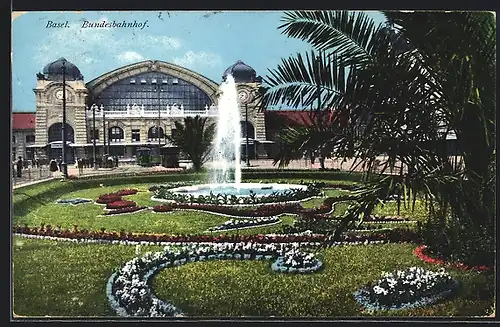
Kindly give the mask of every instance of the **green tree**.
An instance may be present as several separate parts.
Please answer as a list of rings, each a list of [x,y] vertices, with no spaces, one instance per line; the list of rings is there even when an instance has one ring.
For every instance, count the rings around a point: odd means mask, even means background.
[[[200,171],[203,165],[207,160],[211,147],[211,143],[215,134],[215,124],[213,123],[209,125],[207,123],[207,118],[201,118],[199,115],[194,117],[185,117],[183,123],[176,121],[175,123],[176,133],[170,136],[166,136],[171,143],[176,146],[192,161],[194,170],[196,171]]]
[[[376,26],[366,14],[345,11],[315,12],[287,12],[280,27],[285,35],[310,42],[314,50],[304,56],[300,54],[286,59],[264,79],[269,89],[262,98],[262,107],[283,103],[293,107],[301,104],[308,108],[319,98],[319,106],[314,110],[315,122],[308,126],[286,128],[279,137],[286,145],[276,161],[284,166],[300,152],[325,147],[337,157],[355,159],[353,166],[364,165],[366,171],[374,171],[375,159],[383,155],[378,178],[370,181],[368,174],[366,184],[357,192],[358,202],[346,213],[342,228],[354,223],[373,210],[374,206],[390,194],[398,194],[404,205],[414,205],[418,198],[427,199],[431,213],[426,227],[434,233],[425,240],[436,251],[450,258],[476,263],[492,263],[494,256],[495,182],[495,46],[496,36],[495,17],[489,12],[416,12],[410,13],[384,12],[388,22]],[[446,147],[446,137],[455,133],[461,153],[460,160],[450,160]],[[333,239],[343,231],[340,227]],[[383,174],[389,170],[398,174]]]

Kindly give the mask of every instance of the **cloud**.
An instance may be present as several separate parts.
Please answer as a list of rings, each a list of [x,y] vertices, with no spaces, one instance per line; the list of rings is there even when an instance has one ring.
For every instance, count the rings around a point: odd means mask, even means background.
[[[137,62],[145,59],[144,58],[141,54],[140,54],[134,51],[126,51],[124,52],[119,54],[118,57],[118,61],[120,61],[122,63],[130,63]]]
[[[170,51],[178,49],[182,47],[182,42],[178,38],[167,36],[160,36],[146,35],[133,29],[114,28],[110,27],[106,28],[82,28],[82,24],[87,19],[83,19],[69,24],[68,28],[53,29],[48,33],[46,37],[39,39],[34,49],[33,61],[41,67],[61,57],[65,58],[76,65],[81,69],[102,62],[113,60],[130,63],[145,59],[142,55],[130,49],[132,44],[135,49],[140,49],[141,53],[155,53],[160,49],[163,51]],[[104,15],[101,18],[92,22],[110,21]]]
[[[221,62],[220,56],[214,53],[210,53],[202,51],[196,53],[190,50],[185,53],[182,57],[174,57],[173,62],[178,65],[188,68],[193,68],[201,66],[207,66],[212,68]]]

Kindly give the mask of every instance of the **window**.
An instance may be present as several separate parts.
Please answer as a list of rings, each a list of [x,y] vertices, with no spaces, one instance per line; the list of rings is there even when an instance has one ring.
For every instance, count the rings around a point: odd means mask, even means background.
[[[93,130],[91,128],[90,132],[91,140],[96,139],[94,140],[99,140],[99,129]]]
[[[109,129],[109,141],[112,142],[120,142],[124,141],[124,133],[122,129],[120,127],[114,126]]]
[[[35,135],[26,135],[26,143],[34,143],[35,141]]]
[[[133,129],[132,132],[132,142],[139,142],[140,140],[140,130],[138,129]]]
[[[62,141],[62,123],[56,123],[52,125],[51,125],[48,130],[48,142],[61,141]],[[74,133],[73,129],[70,125],[66,124],[65,132],[66,136],[66,141],[69,142],[74,142]]]
[[[154,139],[158,139],[158,129],[155,125],[154,127],[151,127],[148,132],[148,138],[149,140]],[[164,138],[164,131],[162,127],[159,127],[159,134],[160,138]]]
[[[117,81],[102,91],[100,96],[102,103],[106,109],[113,110],[125,110],[128,102],[131,106],[135,102],[138,106],[145,105],[145,110],[151,110],[157,112],[159,108],[163,108],[174,103],[183,104],[185,110],[202,110],[206,105],[210,105],[212,101],[206,92],[195,85],[178,77],[172,75],[159,72],[145,72]],[[142,84],[143,79],[146,83]]]
[[[16,138],[15,135],[12,135],[12,143],[15,143],[16,142]]]

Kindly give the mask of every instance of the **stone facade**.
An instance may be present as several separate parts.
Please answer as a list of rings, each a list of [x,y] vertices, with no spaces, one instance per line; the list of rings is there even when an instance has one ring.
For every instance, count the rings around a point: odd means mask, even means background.
[[[66,81],[66,122],[74,130],[74,143],[70,145],[72,157],[92,156],[93,149],[92,130],[94,121],[91,108],[93,103],[99,104],[99,95],[107,88],[119,81],[147,72],[161,72],[181,79],[201,89],[210,99],[216,109],[219,85],[199,74],[179,66],[159,61],[144,61],[117,69],[101,76],[87,83],[82,80],[76,80]],[[105,121],[99,109],[95,113],[95,127],[98,132],[98,138],[96,138],[97,154],[104,154],[106,150],[103,142],[105,137],[112,153],[118,147],[123,147],[118,152],[121,157],[133,157],[133,145],[141,146],[156,145],[159,139],[148,139],[148,131],[159,124],[165,133],[170,134],[175,127],[174,122],[183,120],[183,115],[172,115],[161,111],[161,119],[151,112],[143,115],[130,112],[114,113],[105,108]],[[48,153],[49,143],[48,130],[54,124],[62,122],[63,105],[60,92],[63,86],[61,81],[52,81],[39,78],[34,92],[36,99],[36,121],[35,136],[38,153]],[[248,132],[255,136],[256,145],[261,141],[266,141],[266,126],[264,112],[256,110],[256,93],[260,85],[259,81],[250,83],[236,83],[239,94],[245,94],[244,98],[240,98],[240,110],[243,124],[248,112],[248,121],[254,129],[254,133]],[[116,141],[109,142],[109,130],[114,127],[120,127],[123,131],[123,137]],[[266,156],[265,147],[252,146],[253,152],[259,152],[259,156]],[[132,136],[132,130],[139,130],[140,140],[134,142]],[[206,114],[210,121],[215,120],[214,115]],[[185,111],[184,116],[195,115]],[[199,108],[200,112],[205,109]]]

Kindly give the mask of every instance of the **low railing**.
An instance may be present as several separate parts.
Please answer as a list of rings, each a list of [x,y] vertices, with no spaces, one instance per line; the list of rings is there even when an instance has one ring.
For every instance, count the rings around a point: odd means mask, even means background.
[[[28,167],[22,169],[19,176],[16,165],[13,165],[12,170],[12,185],[15,186],[20,184],[24,184],[53,177],[54,174],[50,170],[48,165],[40,166],[38,168],[34,167]]]

